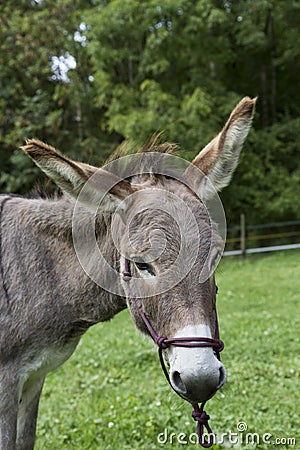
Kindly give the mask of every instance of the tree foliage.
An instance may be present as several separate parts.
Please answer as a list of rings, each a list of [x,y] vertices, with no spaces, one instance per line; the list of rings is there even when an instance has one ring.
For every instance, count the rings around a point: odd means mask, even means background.
[[[231,222],[237,221],[240,212],[246,213],[250,222],[299,218],[297,201],[299,197],[300,166],[298,137],[300,129],[299,114],[299,4],[293,0],[230,1],[212,0],[75,0],[23,0],[16,3],[10,0],[1,6],[0,15],[1,35],[0,58],[0,186],[2,191],[28,192],[40,174],[18,149],[28,137],[39,137],[73,156],[98,165],[104,161],[112,149],[126,138],[142,144],[156,131],[164,130],[164,138],[179,143],[182,147],[181,156],[190,159],[217,133],[234,105],[244,95],[259,96],[257,115],[243,154],[241,163],[232,184],[222,195]]]

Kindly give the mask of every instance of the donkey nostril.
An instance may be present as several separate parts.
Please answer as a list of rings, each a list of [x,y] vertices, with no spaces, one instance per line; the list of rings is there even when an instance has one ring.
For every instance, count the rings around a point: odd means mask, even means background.
[[[224,366],[220,367],[219,371],[220,373],[219,382],[216,389],[220,389],[224,384],[226,380],[226,372],[224,367],[222,367]]]
[[[182,393],[186,393],[187,391],[185,386],[182,380],[179,372],[178,371],[174,371],[172,374],[172,379],[174,386],[175,387]]]

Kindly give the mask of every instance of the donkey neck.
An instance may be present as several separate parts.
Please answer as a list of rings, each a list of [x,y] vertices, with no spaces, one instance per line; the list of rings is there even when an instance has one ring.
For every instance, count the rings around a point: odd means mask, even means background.
[[[16,286],[16,279],[20,279],[19,283],[28,294],[26,309],[34,307],[34,301],[40,301],[40,297],[33,291],[37,290],[42,292],[44,304],[50,301],[51,296],[55,297],[54,302],[57,302],[57,309],[64,308],[66,312],[70,311],[70,320],[82,320],[92,324],[109,319],[126,307],[125,299],[109,293],[93,282],[85,273],[79,262],[73,246],[72,233],[72,222],[74,202],[65,197],[57,200],[16,198],[12,197],[3,207],[1,223],[7,237],[2,247],[4,269],[9,296],[14,297],[13,286]],[[104,217],[97,215],[97,225],[98,245],[103,247],[111,265],[116,267],[117,259],[117,254],[110,237]],[[82,207],[81,216],[77,218],[84,226],[86,219],[91,213]],[[11,266],[13,259],[14,267],[14,272],[9,272],[5,267]],[[37,274],[38,267],[43,271],[43,276]],[[44,286],[36,286],[37,280]],[[24,265],[27,273],[24,275]],[[97,270],[101,270],[100,266]]]

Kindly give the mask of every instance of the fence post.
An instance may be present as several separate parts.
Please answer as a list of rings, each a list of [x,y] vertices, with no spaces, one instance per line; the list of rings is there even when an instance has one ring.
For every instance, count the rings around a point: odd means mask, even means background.
[[[245,218],[245,214],[241,214],[240,217],[240,244],[241,256],[244,257],[246,256],[246,231]]]

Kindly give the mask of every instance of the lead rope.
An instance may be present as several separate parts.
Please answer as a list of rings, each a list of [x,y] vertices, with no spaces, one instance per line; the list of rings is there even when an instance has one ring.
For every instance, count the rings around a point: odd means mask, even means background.
[[[128,290],[130,295],[130,299],[133,303],[138,313],[148,330],[151,337],[158,347],[159,360],[164,374],[171,388],[179,395],[172,386],[163,356],[163,350],[171,346],[171,345],[185,347],[213,347],[219,360],[221,359],[219,353],[224,349],[224,343],[220,340],[217,314],[216,309],[216,339],[214,339],[203,337],[186,337],[169,339],[156,333],[151,324],[139,305],[136,297],[133,293],[130,285],[130,281],[132,277],[129,260],[125,258],[125,269],[123,273],[123,279],[127,284]],[[208,448],[212,446],[214,442],[213,433],[208,423],[210,417],[204,410],[204,406],[206,402],[202,402],[200,406],[196,403],[191,403],[193,407],[192,417],[197,423],[197,431],[198,441],[201,446],[205,448]],[[206,429],[209,439],[206,438],[204,429]]]

